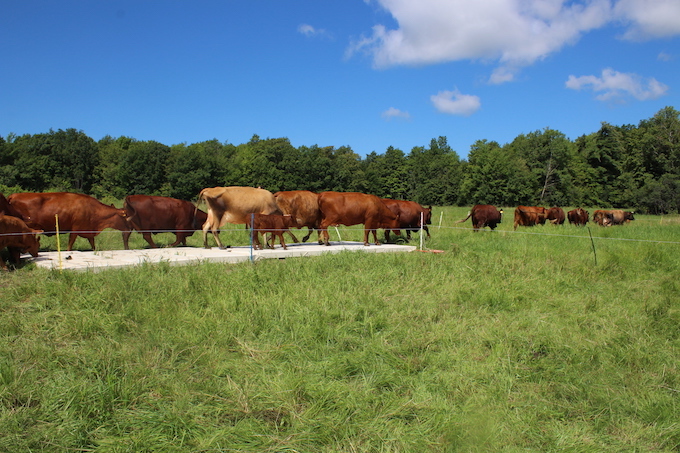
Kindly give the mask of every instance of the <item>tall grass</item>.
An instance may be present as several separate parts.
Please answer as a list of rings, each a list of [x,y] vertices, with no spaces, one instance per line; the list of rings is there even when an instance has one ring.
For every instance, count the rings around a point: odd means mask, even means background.
[[[606,228],[591,226],[597,257],[597,266],[587,228],[543,226],[513,230],[509,214],[497,232],[472,233],[470,224],[454,224],[466,215],[464,208],[436,210],[427,247],[444,253],[363,254],[353,253],[229,265],[208,263],[174,268],[166,263],[93,273],[48,271],[30,266],[0,276],[0,451],[295,451],[299,452],[664,451],[680,451],[680,307],[680,225],[675,218],[642,217],[626,226]],[[120,234],[100,235],[97,247],[120,248]],[[360,229],[341,230],[342,240],[358,240]],[[231,243],[245,242],[243,229],[235,229],[230,237]]]

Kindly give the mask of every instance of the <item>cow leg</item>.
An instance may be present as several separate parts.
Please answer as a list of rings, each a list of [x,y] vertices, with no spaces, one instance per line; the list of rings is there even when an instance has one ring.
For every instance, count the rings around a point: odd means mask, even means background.
[[[329,238],[329,234],[328,233],[327,228],[320,228],[319,233],[319,244],[322,245],[330,246]]]
[[[426,233],[426,237],[429,238],[431,237],[429,231],[428,227],[426,225],[422,228]]]
[[[145,239],[152,249],[153,248],[158,248],[158,247],[154,242],[152,238],[152,234],[149,232],[144,232],[143,234],[143,238]]]
[[[125,250],[129,250],[129,238],[131,235],[131,231],[123,231],[122,234],[122,238]]]
[[[375,238],[375,234],[375,230],[370,230],[369,229],[365,227],[364,230],[364,246],[368,246],[370,245],[368,241],[369,239],[369,232],[372,231],[373,231],[374,237],[374,238],[377,244],[377,238]]]
[[[289,230],[284,231],[289,234],[291,237],[294,243],[298,243],[298,238],[297,240],[296,236]]]
[[[67,251],[71,251],[72,249],[72,247],[78,235],[76,234],[78,233],[70,233],[69,235],[69,239],[67,247]]]
[[[287,250],[286,243],[285,245],[283,233],[284,232],[280,232],[276,234],[279,236],[279,240],[281,245],[284,250]]]
[[[310,227],[308,227],[308,230],[307,235],[306,235],[302,238],[302,242],[305,243],[309,239],[313,232],[313,229]]]
[[[87,238],[90,244],[92,250],[94,251],[95,249],[95,241],[94,236],[89,236]]]

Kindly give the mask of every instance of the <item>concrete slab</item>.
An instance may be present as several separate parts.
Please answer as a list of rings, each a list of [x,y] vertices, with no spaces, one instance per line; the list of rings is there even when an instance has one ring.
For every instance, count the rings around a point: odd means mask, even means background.
[[[324,246],[317,243],[307,243],[287,244],[289,250],[284,250],[279,246],[274,249],[254,250],[247,246],[239,247],[233,247],[223,250],[215,247],[211,249],[187,247],[129,250],[50,252],[40,252],[39,256],[35,258],[25,255],[21,257],[33,262],[39,267],[50,269],[58,269],[80,271],[96,271],[104,269],[120,268],[148,263],[167,262],[172,265],[182,265],[195,264],[201,262],[221,262],[234,263],[251,260],[270,259],[274,258],[279,259],[292,257],[313,256],[329,253],[338,253],[344,251],[358,251],[370,253],[410,252],[416,250],[415,246],[389,244],[365,246],[360,242],[331,242],[331,246]]]

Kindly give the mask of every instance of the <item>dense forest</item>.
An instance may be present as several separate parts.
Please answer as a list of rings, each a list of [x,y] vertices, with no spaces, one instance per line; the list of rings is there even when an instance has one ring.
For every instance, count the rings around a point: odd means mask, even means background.
[[[391,146],[383,154],[371,153],[362,158],[349,147],[309,146],[293,147],[287,138],[261,138],[256,135],[247,143],[236,145],[212,140],[188,145],[184,143],[170,146],[153,141],[141,141],[128,137],[105,137],[97,142],[81,131],[73,129],[50,131],[42,134],[0,137],[0,192],[9,193],[24,191],[71,191],[89,194],[99,198],[122,198],[128,194],[153,194],[193,200],[204,187],[237,185],[260,186],[271,191],[305,189],[316,191],[355,191],[375,194],[381,197],[412,200],[428,205],[454,205],[493,204],[498,206],[533,205],[631,208],[653,214],[680,212],[680,113],[672,107],[665,107],[649,119],[641,120],[639,124],[618,126],[602,123],[599,131],[570,140],[563,133],[549,128],[517,136],[512,142],[502,145],[494,141],[479,140],[471,146],[467,160],[461,159],[442,136],[432,139],[428,146],[415,147],[407,153]]]

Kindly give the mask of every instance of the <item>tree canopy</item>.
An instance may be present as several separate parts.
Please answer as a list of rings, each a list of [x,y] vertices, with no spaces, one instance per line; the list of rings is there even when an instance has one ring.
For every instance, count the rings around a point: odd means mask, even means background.
[[[502,206],[524,205],[614,207],[631,208],[657,214],[680,212],[680,111],[666,106],[651,118],[641,120],[638,125],[614,125],[604,122],[598,131],[571,140],[559,131],[548,128],[519,135],[507,145],[481,139],[472,144],[466,160],[448,145],[446,135],[433,138],[428,145],[414,147],[409,152],[390,146],[381,154],[373,152],[362,158],[348,146],[335,147],[317,145],[294,147],[287,138],[261,138],[255,134],[248,143],[234,145],[213,139],[198,143],[167,145],[153,141],[140,141],[130,137],[105,137],[97,142],[78,129],[52,130],[42,134],[0,137],[0,192],[36,191],[74,191],[101,197],[122,198],[129,194],[160,195],[192,200],[205,187],[237,185],[258,186],[271,190],[356,191],[374,194],[384,198],[407,199],[426,205],[458,205],[491,204]]]

